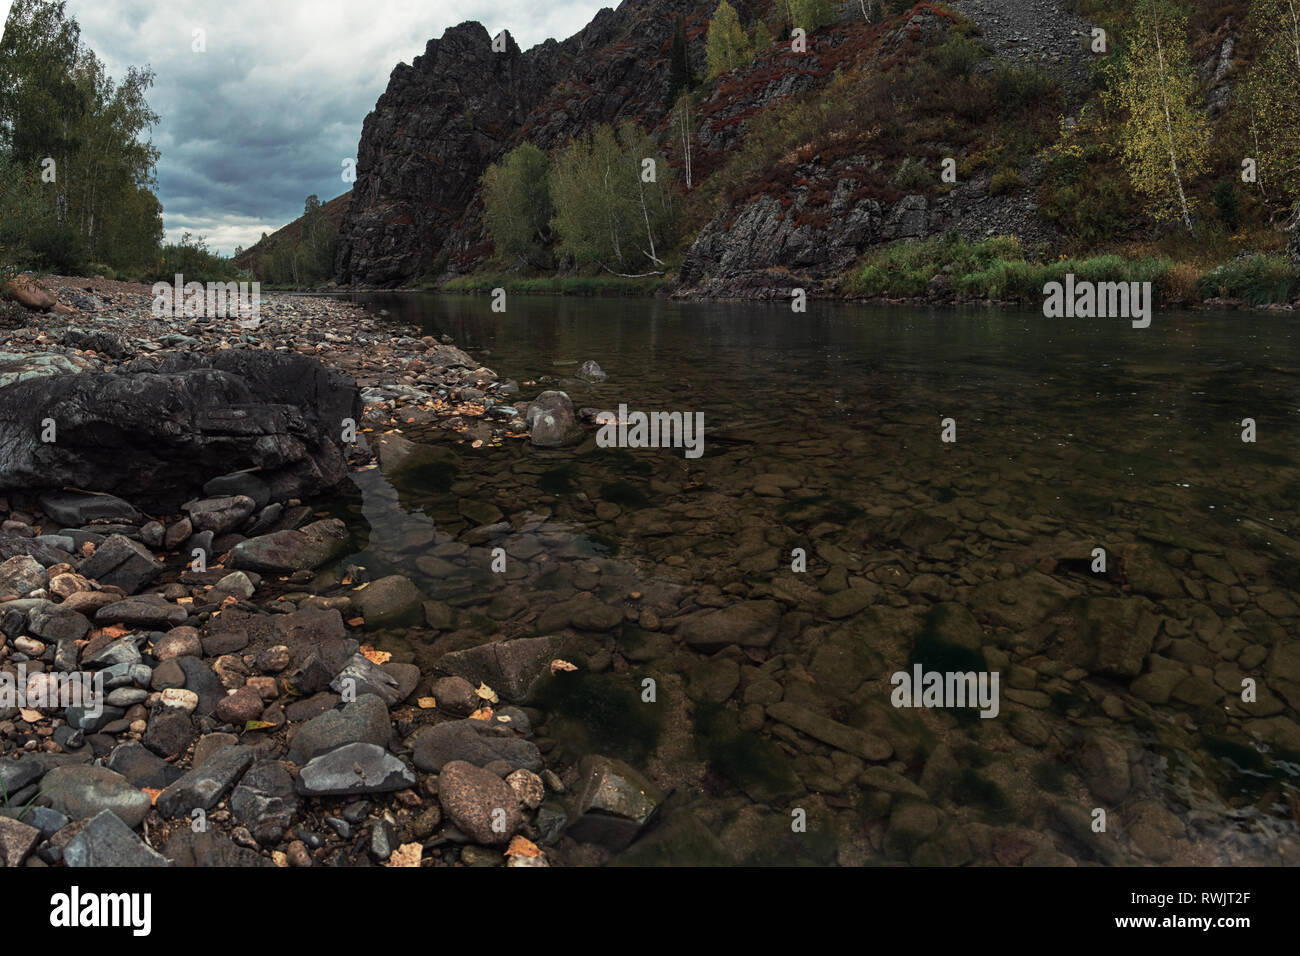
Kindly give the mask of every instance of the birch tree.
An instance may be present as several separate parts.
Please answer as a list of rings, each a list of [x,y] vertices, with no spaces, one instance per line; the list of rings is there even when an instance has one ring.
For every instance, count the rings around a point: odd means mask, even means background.
[[[708,76],[712,78],[747,64],[753,59],[753,51],[742,27],[735,9],[726,0],[722,0],[714,12],[709,25],[706,43],[706,61]]]
[[[1206,171],[1211,131],[1200,105],[1196,81],[1187,47],[1185,15],[1166,0],[1140,0],[1135,19],[1134,32],[1107,97],[1127,115],[1120,136],[1120,158],[1137,192],[1145,198],[1149,210],[1155,218],[1179,217],[1190,235],[1193,231],[1193,201],[1187,194],[1186,183]]]
[[[1295,117],[1300,101],[1300,0],[1253,0],[1247,29],[1256,51],[1242,88],[1249,130],[1257,162],[1259,184],[1266,197],[1284,202],[1288,207],[1300,197],[1300,125]]]
[[[602,124],[587,135],[574,140],[556,159],[551,174],[551,196],[556,214],[551,224],[558,237],[557,251],[572,256],[579,266],[594,266],[628,278],[660,273],[664,262],[660,253],[675,240],[680,214],[676,193],[659,175],[664,161],[653,139],[629,121],[616,129]],[[637,268],[651,271],[629,272]],[[655,173],[648,179],[647,169]]]

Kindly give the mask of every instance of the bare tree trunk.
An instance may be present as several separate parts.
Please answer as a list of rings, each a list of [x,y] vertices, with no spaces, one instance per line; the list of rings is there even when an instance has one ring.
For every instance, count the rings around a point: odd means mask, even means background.
[[[1298,10],[1296,0],[1288,0],[1288,4],[1292,17],[1293,22],[1292,31],[1292,38],[1296,59],[1297,69],[1300,70],[1300,10]]]
[[[1184,222],[1189,234],[1194,234],[1194,229],[1191,221],[1189,208],[1182,182],[1175,149],[1171,113],[1170,109],[1162,43],[1160,36],[1158,16],[1153,19],[1161,82],[1161,91],[1166,123],[1167,140],[1172,172],[1177,186]]]
[[[692,160],[690,144],[690,126],[689,101],[682,104],[680,123],[683,145],[685,175],[686,179],[686,188],[689,192],[692,187]]]
[[[614,250],[620,264],[625,264],[619,240],[616,220],[612,210],[613,200],[613,192],[610,181],[611,172],[609,158],[607,154],[606,159],[604,177],[605,193],[607,205],[607,216]]]
[[[663,265],[662,261],[657,256],[652,231],[648,216],[644,193],[644,182],[638,174],[637,178],[640,203],[647,232],[650,249],[648,255],[653,262],[658,265]]]

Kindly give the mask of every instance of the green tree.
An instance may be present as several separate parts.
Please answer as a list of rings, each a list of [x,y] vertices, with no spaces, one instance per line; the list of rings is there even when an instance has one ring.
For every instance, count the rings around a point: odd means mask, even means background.
[[[551,193],[556,213],[552,225],[559,238],[558,251],[573,257],[578,266],[593,265],[624,276],[628,268],[650,268],[664,265],[660,254],[677,238],[680,220],[680,204],[675,190],[658,175],[664,164],[654,140],[629,121],[616,130],[604,124],[574,141],[557,157],[551,175]]]
[[[1288,205],[1300,198],[1300,127],[1295,118],[1296,105],[1300,102],[1300,0],[1253,0],[1247,28],[1256,50],[1241,91],[1258,169],[1260,187],[1267,195],[1271,190]]]
[[[161,236],[161,212],[156,199],[140,195],[152,191],[158,153],[146,136],[158,119],[144,98],[154,79],[151,71],[130,68],[121,82],[116,84],[94,52],[81,45],[76,21],[67,17],[63,0],[15,0],[0,40],[0,151],[16,162],[44,210],[21,225],[33,264],[74,272],[91,259],[117,266],[145,266],[155,259]]]
[[[793,26],[802,28],[809,33],[835,22],[836,16],[834,8],[830,0],[789,0],[789,5]]]
[[[751,61],[753,52],[735,10],[726,0],[721,0],[709,24],[706,46],[706,61],[709,78],[743,66]]]
[[[549,185],[551,163],[545,153],[530,143],[523,143],[508,153],[500,163],[490,166],[482,178],[486,228],[499,254],[513,261],[529,261],[550,238],[550,224],[554,214]]]
[[[23,166],[53,155],[65,155],[75,149],[74,125],[85,109],[84,90],[79,89],[73,75],[80,55],[79,26],[65,15],[65,2],[54,3],[43,0],[14,0],[0,38],[0,140]]]
[[[1145,198],[1150,213],[1157,218],[1180,216],[1189,234],[1193,232],[1193,200],[1188,196],[1185,183],[1206,170],[1210,141],[1210,127],[1198,104],[1197,84],[1186,42],[1186,18],[1169,0],[1139,0],[1133,35],[1117,66],[1117,74],[1107,94],[1108,101],[1122,110],[1126,117],[1120,136],[1121,160],[1137,192]]]

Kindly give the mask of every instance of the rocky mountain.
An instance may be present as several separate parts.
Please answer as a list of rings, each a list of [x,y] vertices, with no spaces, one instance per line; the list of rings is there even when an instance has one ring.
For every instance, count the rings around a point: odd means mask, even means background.
[[[651,127],[662,118],[668,87],[667,55],[677,20],[685,17],[693,58],[703,67],[703,34],[712,5],[691,0],[626,0],[615,10],[604,8],[583,31],[562,42],[552,40],[523,52],[506,32],[497,53],[486,29],[477,22],[462,23],[428,44],[423,55],[393,69],[388,87],[364,122],[352,202],[340,229],[335,271],[341,283],[393,286],[431,272],[462,271],[487,254],[480,228],[479,180],[486,167],[523,140],[550,150],[598,123],[632,119]]]
[[[693,183],[685,197],[686,231],[668,270],[678,296],[772,297],[800,285],[827,292],[875,246],[897,240],[955,235],[969,241],[1012,235],[1036,255],[1054,258],[1149,228],[1107,137],[1085,106],[1098,100],[1091,20],[1075,11],[1104,9],[1081,0],[952,0],[948,3],[886,1],[884,14],[865,19],[861,2],[838,2],[836,21],[809,34],[806,50],[792,50],[784,8],[772,0],[733,2],[747,36],[765,35],[748,63],[703,83],[696,94],[691,142]],[[685,178],[677,131],[668,129],[669,53],[678,24],[684,26],[689,60],[702,78],[708,29],[717,0],[626,0],[616,9],[604,9],[578,35],[521,51],[507,33],[496,44],[479,23],[461,23],[430,43],[411,65],[400,64],[364,125],[352,200],[341,221],[335,264],[336,281],[359,286],[395,286],[500,267],[482,223],[480,180],[487,167],[525,140],[552,153],[595,125],[631,119],[661,139],[675,178]],[[1225,0],[1227,7],[1195,10],[1190,37],[1209,116],[1217,118],[1235,80],[1234,45],[1243,18],[1240,0]],[[1084,167],[1052,150],[1068,140]],[[938,175],[945,163],[955,163],[953,179]]]

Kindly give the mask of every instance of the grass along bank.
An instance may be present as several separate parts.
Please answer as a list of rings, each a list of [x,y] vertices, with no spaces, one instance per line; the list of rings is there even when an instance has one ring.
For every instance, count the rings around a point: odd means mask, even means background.
[[[442,284],[429,280],[419,283],[419,289],[455,293],[490,293],[499,288],[514,294],[594,296],[652,296],[664,283],[663,277],[627,278],[612,276],[547,276],[529,277],[491,273],[482,273],[453,278]]]
[[[946,298],[1025,302],[1041,300],[1046,283],[1062,281],[1067,274],[1091,282],[1151,282],[1159,303],[1169,306],[1200,304],[1210,300],[1237,300],[1252,306],[1287,305],[1300,293],[1300,270],[1283,254],[1253,252],[1209,267],[1157,255],[1136,257],[1108,254],[1043,261],[1028,257],[1015,237],[998,237],[972,242],[953,236],[899,243],[872,251],[841,281],[840,292],[855,298]]]

